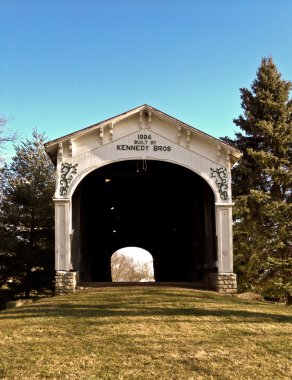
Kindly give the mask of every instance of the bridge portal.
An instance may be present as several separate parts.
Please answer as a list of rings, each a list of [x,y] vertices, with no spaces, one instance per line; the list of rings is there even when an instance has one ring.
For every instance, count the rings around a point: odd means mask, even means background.
[[[220,141],[148,105],[143,106],[45,144],[46,150],[56,167],[55,219],[56,237],[56,293],[73,292],[78,282],[111,282],[110,258],[113,252],[127,246],[141,247],[153,255],[155,280],[159,282],[192,282],[203,281],[219,291],[229,293],[236,292],[236,277],[233,272],[232,231],[231,167],[240,157],[240,152]]]

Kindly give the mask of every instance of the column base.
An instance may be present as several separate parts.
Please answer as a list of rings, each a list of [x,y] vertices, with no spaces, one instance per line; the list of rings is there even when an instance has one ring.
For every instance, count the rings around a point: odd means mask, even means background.
[[[56,271],[55,278],[55,293],[56,295],[61,294],[65,294],[74,293],[78,282],[79,280],[79,272],[63,271]]]
[[[234,273],[208,273],[207,276],[206,281],[211,288],[222,294],[236,294],[237,292],[237,285],[236,274]]]

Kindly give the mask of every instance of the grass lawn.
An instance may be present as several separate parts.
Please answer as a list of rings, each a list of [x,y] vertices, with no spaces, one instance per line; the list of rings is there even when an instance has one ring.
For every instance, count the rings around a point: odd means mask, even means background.
[[[0,312],[0,379],[59,379],[140,380],[233,379],[292,379],[291,360],[292,356],[291,337],[292,310],[287,306],[245,301],[229,296],[223,296],[213,292],[169,287],[148,287],[119,287],[80,291],[74,294],[43,299],[29,305]]]

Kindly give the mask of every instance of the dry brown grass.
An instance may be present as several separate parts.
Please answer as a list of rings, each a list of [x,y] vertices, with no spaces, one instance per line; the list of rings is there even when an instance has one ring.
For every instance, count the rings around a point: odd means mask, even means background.
[[[33,304],[14,309],[5,310],[0,313],[0,379],[57,379],[140,380],[233,379],[288,379],[292,378],[291,363],[291,308],[284,306],[240,300],[235,297],[221,296],[212,292],[173,288],[155,287],[129,287],[125,288],[102,288],[92,291],[82,291],[75,294],[44,299]]]

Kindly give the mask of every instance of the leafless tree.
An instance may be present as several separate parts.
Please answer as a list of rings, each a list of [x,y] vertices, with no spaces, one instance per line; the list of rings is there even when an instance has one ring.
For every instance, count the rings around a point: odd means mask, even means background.
[[[112,280],[115,282],[133,282],[150,281],[154,281],[153,274],[150,265],[147,263],[137,263],[133,258],[120,253],[113,253],[111,260],[111,266]]]
[[[4,161],[4,158],[1,152],[5,147],[5,144],[15,141],[16,137],[16,134],[6,129],[6,127],[8,120],[4,117],[0,116],[0,163]]]

